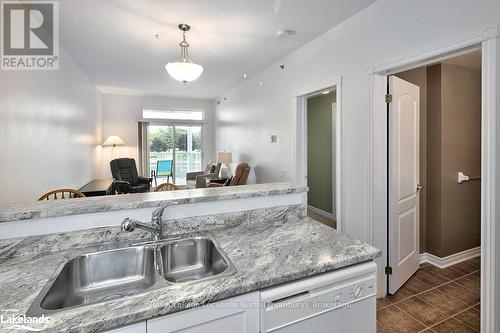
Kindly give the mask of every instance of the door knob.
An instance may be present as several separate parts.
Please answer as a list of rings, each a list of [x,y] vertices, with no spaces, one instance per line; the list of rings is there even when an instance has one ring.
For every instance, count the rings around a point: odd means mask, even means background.
[[[423,189],[423,188],[424,187],[419,184],[417,184],[416,188],[417,192],[418,192]]]

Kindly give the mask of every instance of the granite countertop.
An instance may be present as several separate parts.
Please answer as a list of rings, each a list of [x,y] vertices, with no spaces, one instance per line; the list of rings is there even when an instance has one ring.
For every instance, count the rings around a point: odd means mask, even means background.
[[[186,309],[192,307],[263,289],[264,288],[370,260],[381,255],[379,250],[365,243],[361,242],[307,217],[302,217],[288,223],[283,220],[266,221],[256,225],[243,224],[229,228],[210,231],[236,267],[237,273],[231,276],[184,285],[173,285],[125,298],[63,311],[49,316],[49,323],[44,332],[94,332],[113,328]],[[88,252],[81,249],[73,249],[32,256],[21,256],[12,258],[0,265],[0,310],[10,309],[14,315],[23,315],[59,265],[71,256]],[[28,332],[20,328],[19,332]]]
[[[122,195],[81,198],[66,200],[53,200],[6,204],[0,204],[0,223],[23,220],[84,214],[132,209],[149,208],[159,207],[173,201],[181,204],[221,200],[256,197],[294,193],[307,192],[307,187],[293,185],[289,183],[267,183],[261,184],[214,188],[210,188],[170,191],[141,193]]]

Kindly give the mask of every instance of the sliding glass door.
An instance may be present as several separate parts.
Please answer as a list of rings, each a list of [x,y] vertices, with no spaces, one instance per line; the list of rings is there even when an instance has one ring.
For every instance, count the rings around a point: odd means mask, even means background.
[[[202,129],[202,125],[181,125],[159,124],[150,124],[148,127],[148,150],[144,156],[147,160],[146,164],[149,168],[148,174],[157,173],[157,183],[170,182],[180,185],[186,184],[186,172],[197,171],[202,170],[202,160],[203,148]]]
[[[186,184],[186,173],[189,172],[202,170],[201,162],[202,156],[202,130],[201,126],[175,126],[174,135],[176,144],[175,155],[175,180],[176,184]]]

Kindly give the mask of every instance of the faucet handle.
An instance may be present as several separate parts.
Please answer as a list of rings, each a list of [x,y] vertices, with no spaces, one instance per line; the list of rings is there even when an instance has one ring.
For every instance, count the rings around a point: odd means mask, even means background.
[[[121,230],[124,231],[129,232],[134,231],[135,227],[135,222],[131,219],[127,217],[127,218],[124,219],[121,224]]]

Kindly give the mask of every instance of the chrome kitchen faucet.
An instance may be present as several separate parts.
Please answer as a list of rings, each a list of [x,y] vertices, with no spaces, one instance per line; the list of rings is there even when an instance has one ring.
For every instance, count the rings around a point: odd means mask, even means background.
[[[178,204],[178,202],[170,202],[163,206],[158,208],[153,211],[151,219],[151,223],[145,223],[128,217],[123,220],[121,224],[121,230],[127,232],[131,232],[138,228],[150,232],[152,235],[152,240],[157,241],[163,239],[163,230],[162,232],[163,217],[162,217],[165,209],[170,206]]]

